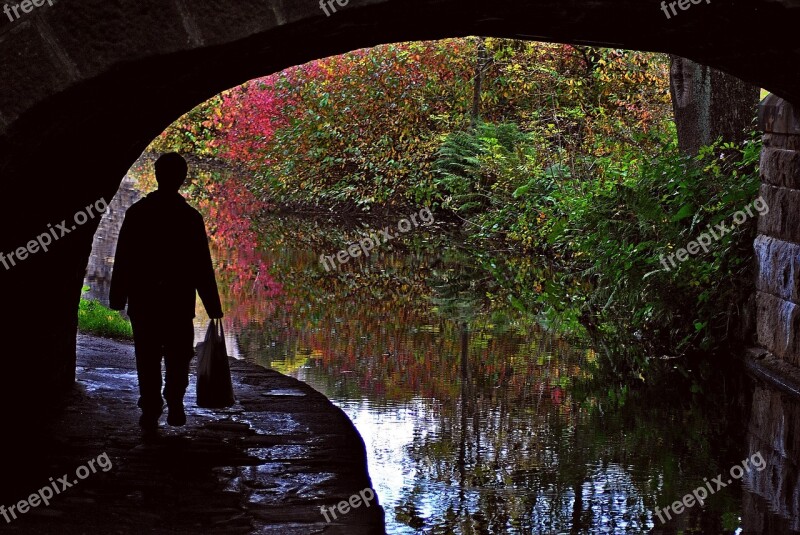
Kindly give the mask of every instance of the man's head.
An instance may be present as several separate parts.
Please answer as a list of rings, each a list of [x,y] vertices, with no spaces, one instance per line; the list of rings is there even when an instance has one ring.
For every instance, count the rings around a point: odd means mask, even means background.
[[[172,192],[177,192],[180,188],[186,179],[188,171],[188,166],[184,158],[178,153],[167,153],[159,157],[155,163],[155,168],[156,180],[160,190]]]

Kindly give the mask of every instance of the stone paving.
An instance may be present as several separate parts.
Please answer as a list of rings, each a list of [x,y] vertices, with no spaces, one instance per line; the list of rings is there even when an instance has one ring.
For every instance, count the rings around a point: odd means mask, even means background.
[[[75,390],[63,405],[26,429],[10,433],[6,425],[3,441],[3,482],[0,503],[9,507],[66,474],[76,482],[76,469],[106,452],[113,465],[107,471],[99,470],[56,495],[48,506],[40,505],[8,522],[0,515],[0,531],[27,533],[179,533],[384,534],[384,511],[375,500],[369,508],[363,505],[327,524],[319,507],[333,506],[371,486],[363,441],[348,418],[325,397],[298,380],[240,361],[230,360],[238,404],[227,410],[208,410],[195,407],[194,375],[186,399],[188,422],[186,428],[167,428],[164,415],[158,434],[147,438],[138,429],[137,389],[133,350],[130,344],[82,335],[78,337],[78,380]]]

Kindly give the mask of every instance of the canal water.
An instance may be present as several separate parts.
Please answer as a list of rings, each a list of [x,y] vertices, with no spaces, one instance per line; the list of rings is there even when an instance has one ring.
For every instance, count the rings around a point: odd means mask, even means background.
[[[570,328],[541,313],[532,313],[513,298],[515,284],[526,281],[519,273],[540,269],[535,259],[477,251],[450,225],[439,223],[417,227],[370,252],[327,271],[320,263],[320,255],[335,255],[349,244],[411,215],[399,213],[369,224],[271,215],[259,217],[257,234],[250,246],[215,251],[231,354],[304,380],[347,412],[366,443],[371,478],[386,513],[388,534],[570,533],[800,533],[800,407],[797,402],[742,375],[732,361],[701,382],[671,377],[647,386],[618,384],[609,378],[606,353],[597,351]],[[86,281],[102,301],[116,220],[102,225]],[[702,505],[694,504],[681,514],[662,510],[700,487],[713,489]],[[741,479],[732,479],[730,469],[751,460]],[[198,306],[197,331],[200,336],[208,321]],[[704,486],[719,475],[724,487]]]

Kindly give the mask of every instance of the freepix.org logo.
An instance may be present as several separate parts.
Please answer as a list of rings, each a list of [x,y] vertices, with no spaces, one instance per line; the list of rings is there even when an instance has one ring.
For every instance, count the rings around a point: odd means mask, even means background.
[[[3,9],[4,14],[8,17],[11,22],[18,20],[25,14],[28,14],[32,12],[34,8],[42,7],[46,3],[50,6],[54,6],[54,0],[24,0],[20,3],[16,4],[4,4]]]
[[[113,466],[107,453],[102,453],[96,459],[91,459],[84,465],[79,466],[75,472],[75,478],[71,478],[68,473],[56,479],[49,477],[49,483],[16,504],[7,507],[0,503],[0,514],[5,520],[7,524],[17,519],[19,515],[25,514],[41,505],[49,507],[51,499],[79,483],[98,471],[98,467],[104,472],[111,470]]]
[[[26,245],[8,253],[0,252],[0,261],[6,270],[16,266],[17,262],[24,261],[29,256],[41,251],[46,252],[51,244],[75,230],[97,216],[101,217],[108,209],[108,205],[103,197],[94,203],[86,206],[84,210],[77,212],[73,218],[74,224],[70,227],[67,220],[63,220],[54,227],[51,223],[47,225],[47,230],[35,238],[29,241]]]
[[[769,207],[763,198],[759,197],[755,201],[733,215],[733,224],[729,225],[724,221],[713,226],[708,226],[706,230],[695,240],[689,242],[685,248],[680,248],[676,252],[666,256],[662,254],[660,258],[660,262],[666,272],[676,268],[678,264],[687,260],[690,256],[699,254],[701,251],[707,253],[711,245],[733,231],[738,226],[742,225],[750,218],[754,217],[753,208],[761,216],[766,216],[769,212]],[[675,262],[676,257],[678,262]]]
[[[386,227],[379,231],[381,236],[374,234],[364,238],[344,249],[339,251],[336,255],[332,256],[320,255],[320,263],[328,272],[338,268],[336,261],[340,264],[345,264],[351,259],[357,258],[363,254],[366,257],[370,256],[370,252],[374,250],[378,245],[384,244],[420,226],[426,227],[434,223],[434,217],[430,209],[426,207],[421,210],[418,214],[413,214],[407,219],[401,219],[397,225],[398,233],[392,233],[391,228]]]
[[[320,7],[326,16],[330,17],[332,13],[336,13],[337,10],[334,4],[338,4],[338,6],[343,8],[347,6],[350,0],[320,0]]]
[[[688,509],[697,505],[703,506],[706,500],[709,496],[733,483],[733,481],[740,479],[753,468],[760,472],[766,468],[767,464],[760,451],[759,451],[744,459],[741,463],[733,466],[729,471],[731,477],[724,481],[724,474],[719,474],[708,482],[708,478],[704,478],[704,484],[698,487],[691,492],[686,494],[683,498],[665,507],[656,509],[656,515],[663,525],[666,521],[664,517],[668,520],[672,520],[672,514],[679,515]]]
[[[694,4],[699,4],[703,2],[703,0],[677,0],[669,2],[662,1],[661,8],[665,15],[666,15],[667,19],[671,18],[670,12],[671,10],[672,16],[676,16],[678,13],[675,7],[677,3],[677,5],[680,10],[684,11],[688,9]],[[705,0],[706,4],[710,4],[710,0]]]

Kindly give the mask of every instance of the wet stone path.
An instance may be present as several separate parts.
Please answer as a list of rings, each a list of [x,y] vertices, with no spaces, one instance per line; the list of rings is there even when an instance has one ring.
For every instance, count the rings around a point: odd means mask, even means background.
[[[348,417],[325,397],[296,379],[240,361],[230,360],[238,403],[230,409],[210,410],[195,408],[194,374],[186,398],[187,426],[179,429],[166,426],[164,414],[157,436],[144,437],[138,428],[137,387],[132,345],[84,335],[78,337],[77,387],[62,407],[48,415],[32,430],[5,437],[6,462],[1,505],[11,506],[66,474],[76,482],[76,469],[94,459],[96,471],[53,496],[50,506],[38,505],[8,522],[0,515],[0,531],[26,533],[181,533],[384,534],[383,511],[375,499],[369,508],[363,505],[327,524],[319,507],[334,506],[370,486],[364,444]],[[112,467],[100,462],[106,453]]]

